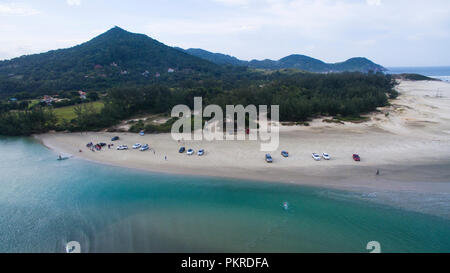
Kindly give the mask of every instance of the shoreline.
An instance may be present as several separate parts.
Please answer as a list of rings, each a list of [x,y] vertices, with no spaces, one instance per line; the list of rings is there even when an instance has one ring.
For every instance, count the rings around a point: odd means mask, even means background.
[[[311,188],[326,192],[330,191],[339,191],[338,195],[334,197],[335,192],[328,198],[350,198],[381,205],[385,205],[404,210],[436,216],[450,220],[450,181],[444,175],[433,182],[403,181],[394,181],[373,175],[376,179],[371,180],[372,184],[360,183],[358,179],[351,180],[356,183],[349,183],[345,184],[341,183],[344,179],[336,180],[327,176],[309,176],[312,180],[305,176],[300,180],[294,181],[289,181],[282,179],[277,180],[263,176],[259,177],[253,177],[234,175],[217,175],[201,173],[196,173],[194,169],[189,172],[151,169],[120,165],[91,159],[75,155],[70,156],[82,160],[106,166],[116,167],[148,173],[153,173],[169,175],[200,177],[203,178],[226,179],[238,183],[245,181],[255,183],[266,183],[275,184],[280,183],[286,185]],[[450,164],[450,160],[448,164],[442,163],[439,165],[412,165],[394,166],[397,168],[389,168],[390,172],[404,168],[419,170],[428,169],[428,171],[434,171],[433,167],[439,170],[446,169]],[[48,143],[40,136],[33,137],[48,149],[56,153],[62,152]],[[389,187],[380,187],[379,182],[389,183]],[[424,196],[428,206],[423,206]]]
[[[59,153],[98,164],[156,173],[184,175],[235,179],[239,180],[262,181],[278,183],[305,185],[316,186],[316,180],[322,180],[333,177],[337,181],[341,181],[347,179],[353,175],[346,175],[343,173],[349,173],[362,175],[366,175],[365,179],[371,182],[384,181],[389,178],[394,180],[393,183],[405,183],[409,184],[422,182],[427,179],[431,183],[444,183],[449,182],[450,187],[450,176],[440,175],[437,177],[427,177],[425,176],[417,181],[412,181],[401,173],[396,176],[390,176],[386,177],[384,173],[392,174],[397,171],[406,171],[413,176],[418,177],[419,173],[410,173],[411,169],[414,170],[421,169],[420,173],[430,167],[434,166],[439,169],[450,165],[450,159],[445,163],[434,164],[423,162],[418,162],[414,164],[399,164],[392,168],[392,165],[367,166],[356,166],[352,167],[344,165],[340,165],[334,166],[325,173],[314,167],[309,166],[297,167],[297,170],[301,170],[301,177],[297,171],[295,174],[302,179],[294,178],[290,179],[290,173],[284,170],[286,175],[282,178],[269,175],[265,173],[257,174],[250,170],[239,167],[233,168],[234,173],[230,173],[228,168],[224,168],[216,173],[212,172],[200,167],[193,167],[177,169],[172,169],[172,165],[159,168],[152,166],[133,166],[130,164],[116,162],[105,160],[97,160],[84,155],[87,151],[77,154],[53,145],[48,139],[49,134],[43,135],[34,135],[33,138],[40,142],[46,148],[53,151],[57,154]],[[345,187],[366,187],[369,189],[377,185],[363,184],[334,184],[318,183],[330,187],[334,187],[339,189]],[[402,190],[401,186],[396,188],[375,188],[377,189],[396,190]],[[380,176],[376,176],[376,172],[377,168],[383,172]],[[245,174],[243,172],[252,172],[252,174]],[[119,136],[124,133],[115,133]],[[312,173],[311,175],[305,174],[308,172]],[[57,134],[63,137],[64,134]],[[258,171],[265,171],[262,168]],[[310,169],[307,171],[302,171],[305,169]],[[409,188],[402,188],[406,190]]]
[[[143,136],[131,133],[111,133],[99,132],[77,133],[55,133],[33,136],[45,146],[54,151],[103,164],[160,173],[236,179],[291,184],[357,192],[399,193],[416,195],[439,196],[438,201],[446,200],[450,204],[450,132],[450,84],[441,82],[418,82],[402,81],[397,88],[401,95],[387,106],[368,116],[369,121],[362,123],[328,124],[319,119],[312,121],[310,126],[280,126],[280,146],[278,151],[271,153],[274,160],[273,164],[264,163],[264,152],[259,151],[260,141],[187,141],[181,144],[171,138],[170,134],[147,135]],[[120,140],[115,143],[114,149],[104,149],[100,152],[92,152],[86,148],[86,143],[113,143],[109,140],[116,135],[120,136]],[[117,151],[115,147],[126,143],[130,148],[134,143],[149,144],[153,151],[142,152],[135,150]],[[206,149],[206,156],[179,154],[178,150],[181,145],[195,150]],[[316,162],[311,157],[312,152],[319,153],[328,152],[333,160]],[[354,162],[350,156],[357,152],[362,158],[362,162]],[[445,96],[439,99],[432,96],[437,87]],[[290,154],[290,158],[282,158],[280,154],[281,150],[287,150]],[[376,175],[377,170],[381,170],[381,175]],[[445,208],[450,215],[450,208]],[[420,209],[419,203],[415,210]]]

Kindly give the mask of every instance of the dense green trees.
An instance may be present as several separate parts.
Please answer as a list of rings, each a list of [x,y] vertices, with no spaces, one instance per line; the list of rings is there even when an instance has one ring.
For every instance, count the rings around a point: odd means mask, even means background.
[[[124,84],[135,84],[144,85],[153,84],[157,82],[178,81],[186,77],[201,77],[207,75],[215,75],[224,70],[222,67],[167,46],[144,35],[131,33],[116,27],[107,32],[83,44],[70,48],[50,51],[46,53],[24,56],[10,60],[0,62],[0,98],[26,92],[33,97],[45,95],[51,95],[63,91],[103,91]],[[174,73],[169,73],[169,68],[174,69]]]
[[[207,77],[201,80],[191,79],[185,79],[176,83],[122,86],[109,89],[104,101],[104,108],[99,112],[85,104],[75,108],[76,118],[61,125],[56,129],[63,130],[78,131],[95,130],[111,126],[122,120],[138,114],[149,113],[170,113],[172,107],[178,104],[184,104],[193,108],[194,97],[202,96],[204,104],[216,104],[225,109],[225,105],[280,105],[280,121],[304,121],[316,116],[333,116],[356,117],[363,113],[373,111],[378,107],[387,105],[389,97],[394,97],[398,95],[394,88],[394,82],[389,75],[382,74],[342,73],[326,74],[304,73],[277,73],[269,74],[249,73],[242,75],[232,73],[215,77]],[[22,114],[16,113],[4,114],[0,119],[0,123],[4,124],[10,122],[14,123],[21,122],[19,118],[11,119],[11,115],[15,117]],[[146,128],[150,131],[156,131],[162,128]],[[42,126],[38,128],[49,129],[52,126]],[[22,134],[21,128],[18,134]]]
[[[27,134],[54,129],[75,131],[94,130],[111,126],[122,120],[141,113],[168,113],[176,104],[184,104],[193,108],[194,97],[199,96],[203,98],[204,104],[231,105],[280,105],[280,117],[282,121],[304,121],[314,116],[325,115],[357,116],[362,113],[369,112],[388,103],[388,97],[394,98],[398,95],[393,89],[393,82],[389,75],[369,73],[336,73],[326,74],[304,73],[294,69],[286,69],[278,71],[255,71],[244,66],[218,65],[165,45],[144,35],[130,33],[117,27],[85,43],[71,48],[52,51],[46,53],[31,55],[0,62],[0,107],[0,134]],[[99,92],[104,103],[104,108],[99,112],[88,106],[79,106],[75,108],[76,119],[56,123],[54,116],[50,110],[44,110],[45,103],[29,102],[45,95],[58,95],[59,101],[54,103],[52,107],[58,107],[81,104],[100,99]],[[327,64],[302,56],[290,56],[281,61],[287,65],[275,68],[291,67],[300,68],[294,64],[305,61],[314,66]],[[364,71],[369,70],[371,64],[364,59],[352,59],[351,65],[370,64]],[[80,98],[79,89],[88,93],[87,100]],[[352,70],[347,63],[340,63],[347,70]],[[18,98],[18,102],[6,101],[12,97]]]
[[[397,96],[397,92],[393,89],[393,82],[390,77],[382,74],[372,74],[350,73],[327,74],[300,73],[287,75],[274,73],[266,84],[245,86],[222,92],[216,95],[207,97],[209,103],[217,104],[223,107],[228,104],[234,105],[239,104],[247,105],[251,104],[260,105],[280,105],[280,120],[285,121],[303,121],[314,116],[327,115],[357,116],[362,113],[373,111],[377,107],[386,105],[388,101],[387,93],[392,97]]]
[[[57,119],[51,109],[46,109],[39,107],[37,107],[32,110],[18,111],[13,111],[7,112],[0,114],[0,134],[3,135],[15,136],[18,135],[28,135],[47,132],[56,128]]]
[[[232,56],[216,53],[209,52],[201,49],[189,49],[185,50],[180,48],[176,48],[179,50],[217,64],[223,65],[227,64],[237,66],[245,66],[250,68],[275,70],[282,69],[297,69],[312,72],[325,72],[332,71],[336,72],[353,71],[365,72],[366,73],[370,71],[386,71],[385,68],[365,58],[357,57],[359,58],[352,58],[344,62],[330,64],[307,56],[295,54],[287,56],[277,61],[265,59],[261,61],[257,60],[247,61],[240,60]]]

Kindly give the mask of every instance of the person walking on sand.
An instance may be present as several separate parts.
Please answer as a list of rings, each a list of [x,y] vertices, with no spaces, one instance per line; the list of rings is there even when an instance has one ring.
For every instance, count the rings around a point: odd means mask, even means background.
[[[167,156],[165,156],[165,161],[167,161]]]
[[[378,177],[380,174],[380,170],[378,168],[376,174]]]

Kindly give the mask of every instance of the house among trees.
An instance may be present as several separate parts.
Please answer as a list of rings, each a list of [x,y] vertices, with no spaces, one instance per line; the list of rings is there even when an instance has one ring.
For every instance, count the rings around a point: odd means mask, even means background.
[[[42,98],[41,103],[46,103],[47,105],[51,105],[55,100],[52,96],[44,95],[43,100]]]
[[[78,91],[79,94],[81,99],[85,100],[87,97],[87,93],[83,91]]]
[[[19,100],[16,98],[10,98],[9,101],[12,102],[16,102]]]
[[[156,78],[159,78],[161,76],[160,73],[157,72],[155,75]]]
[[[169,68],[168,71],[168,73],[174,73],[175,71],[175,69],[171,68]]]

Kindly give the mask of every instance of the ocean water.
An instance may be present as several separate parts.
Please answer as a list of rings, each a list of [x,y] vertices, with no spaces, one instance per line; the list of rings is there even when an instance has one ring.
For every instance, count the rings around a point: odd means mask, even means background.
[[[414,73],[438,79],[449,82],[450,80],[450,66],[444,67],[446,66],[442,66],[440,67],[389,67],[387,73],[393,74]]]
[[[378,241],[383,252],[450,252],[450,219],[411,212],[373,203],[344,192],[282,184],[146,173],[134,170],[106,166],[77,159],[72,159],[60,162],[56,161],[56,154],[30,138],[0,138],[0,252],[64,252],[67,241],[79,241],[83,252],[366,252],[367,242]],[[289,201],[289,209],[284,211],[282,204]]]

